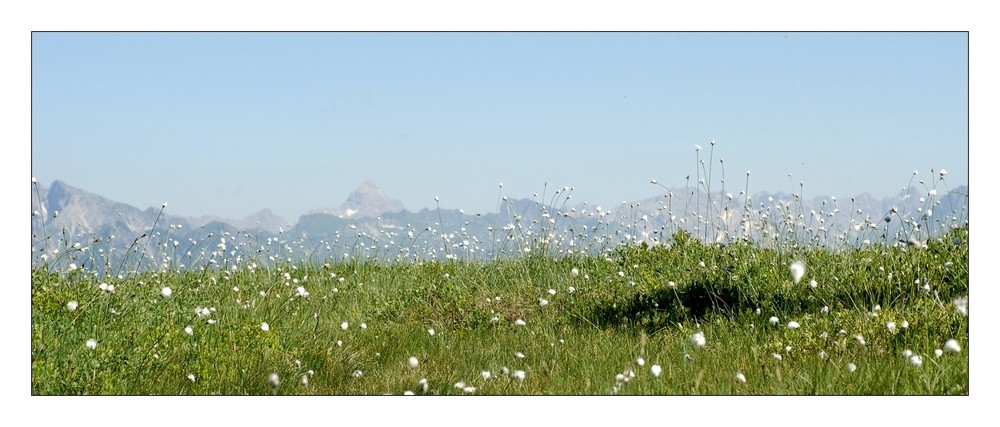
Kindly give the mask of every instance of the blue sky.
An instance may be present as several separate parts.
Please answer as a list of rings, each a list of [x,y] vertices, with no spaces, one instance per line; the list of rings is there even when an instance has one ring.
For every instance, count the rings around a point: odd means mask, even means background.
[[[143,209],[169,201],[168,213],[241,218],[267,207],[291,223],[312,208],[337,207],[363,180],[372,179],[412,211],[431,206],[439,195],[442,207],[492,213],[500,181],[505,195],[523,197],[572,185],[574,201],[609,206],[662,193],[648,182],[654,178],[668,187],[684,187],[686,175],[696,175],[695,144],[706,161],[714,138],[713,188],[717,188],[723,163],[727,188],[742,191],[750,169],[749,191],[796,191],[804,181],[805,196],[871,194],[879,197],[897,193],[918,169],[918,178],[931,179],[930,170],[947,169],[950,187],[968,183],[968,35],[962,32],[898,33],[738,32],[716,33],[561,33],[38,33],[32,35],[32,175],[47,186],[55,179]]]

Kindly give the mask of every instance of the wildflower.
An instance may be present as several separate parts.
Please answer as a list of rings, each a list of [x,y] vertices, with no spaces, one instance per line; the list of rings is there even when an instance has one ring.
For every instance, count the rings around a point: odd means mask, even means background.
[[[800,261],[796,261],[791,264],[790,269],[793,279],[794,283],[798,284],[804,274],[805,270],[805,264]]]
[[[692,335],[690,339],[693,344],[699,347],[704,347],[706,344],[706,342],[704,334],[700,331]]]
[[[848,363],[847,368],[848,372],[854,373],[852,372],[856,371],[857,367],[854,363],[853,363]]]
[[[521,352],[516,352],[515,355],[515,357],[520,358],[525,358],[526,356]]]
[[[911,364],[915,366],[916,367],[920,367],[922,364],[922,358],[918,355],[911,355],[909,359]]]
[[[521,370],[517,370],[513,372],[513,377],[519,380],[524,380],[526,375],[525,371]]]
[[[97,343],[96,339],[88,339],[86,342],[86,347],[93,350],[94,349],[96,349]]]
[[[945,175],[947,175],[947,171],[945,169],[941,169],[939,172],[939,174],[940,178],[944,178]]]
[[[300,286],[296,288],[296,296],[301,297],[306,297],[310,294],[309,293],[304,287]]]
[[[457,389],[462,389],[466,387],[466,383],[463,381],[458,381],[452,386]]]
[[[704,267],[707,265],[703,262],[705,261],[699,261],[699,264],[698,262],[699,267]]]
[[[855,336],[855,339],[858,344],[863,346],[864,345],[866,344],[864,337],[860,334],[859,334]]]
[[[779,361],[783,358],[781,354],[777,353],[772,353],[772,357],[775,359]]]
[[[568,292],[570,293],[574,293],[576,289],[575,287],[571,286],[568,288]]]
[[[410,396],[415,395],[413,391],[407,390],[402,394],[405,396]]]
[[[775,316],[771,316],[769,319],[770,324],[775,325],[779,322],[779,318]]]
[[[280,383],[280,379],[277,373],[271,373],[268,378],[268,382],[271,387],[275,389],[279,387]]]
[[[818,284],[816,281],[817,280],[812,279],[814,280],[810,280],[809,285],[809,286],[813,288],[817,288]]]
[[[902,354],[904,358],[908,358],[912,356],[913,354],[913,352],[909,349],[905,349],[902,353]]]
[[[902,321],[900,325],[903,329],[907,329],[909,326],[909,325],[908,321],[904,320],[905,321]]]
[[[957,353],[961,352],[961,348],[955,339],[949,339],[945,344],[943,349],[952,352]]]
[[[654,376],[659,377],[662,371],[661,365],[655,364],[651,366],[651,372]]]
[[[434,336],[435,335],[435,331],[434,328],[430,328],[426,331],[428,332],[430,336]]]
[[[644,366],[645,362],[645,360],[641,357],[640,357],[636,359],[636,363],[637,363],[639,367]]]
[[[113,293],[115,289],[114,285],[110,285],[106,283],[102,283],[99,285],[99,289],[107,293]]]
[[[418,386],[424,394],[428,391],[428,383],[426,378],[423,378],[418,381]]]
[[[342,330],[347,330],[349,327],[349,323],[345,321],[341,325]]]
[[[943,350],[939,349],[935,349],[935,356],[937,357],[941,357],[943,354]]]
[[[367,328],[367,324],[363,322],[360,324],[360,328],[363,330],[366,330]]]
[[[549,301],[543,298],[539,298],[539,305],[543,307],[547,305],[548,305]]]
[[[579,275],[579,269],[574,267],[571,271],[571,275],[574,276],[574,277]]]
[[[188,335],[193,335],[193,330],[191,326],[187,326],[184,328],[184,332]]]
[[[74,263],[70,263],[68,267],[69,271],[72,271],[77,270],[78,266]],[[58,216],[58,213],[56,213],[56,216]]]
[[[193,383],[196,381],[196,378],[194,374],[188,374],[186,377],[187,379]]]
[[[667,285],[671,288],[676,288],[676,283],[672,281],[668,281]]]
[[[553,296],[556,294],[556,290],[554,289],[550,289],[549,288],[548,293]]]
[[[172,291],[171,288],[167,287],[165,287],[161,289],[161,294],[164,298],[168,298],[172,295]]]
[[[77,309],[78,305],[77,301],[73,300],[71,301],[69,301],[66,306],[69,311],[74,311]]]
[[[526,324],[526,322],[525,321],[521,319],[518,319],[513,323],[517,326],[525,326]]]
[[[798,322],[792,321],[788,323],[787,327],[790,329],[798,329],[800,326]]]
[[[829,308],[828,306],[824,306],[821,310],[821,314],[823,314],[825,315],[829,313]]]
[[[410,368],[413,369],[417,368],[419,366],[419,362],[417,358],[412,356],[408,359],[407,363]]]
[[[308,386],[308,381],[309,383],[308,376],[309,375],[303,374],[300,378],[300,384],[305,387],[306,386]]]
[[[968,297],[960,297],[962,298],[957,298],[953,300],[953,304],[959,312],[961,314],[964,316],[968,315]]]
[[[889,321],[891,322],[887,322],[886,326],[890,333],[895,333],[896,329],[896,326],[895,322]]]
[[[737,372],[736,377],[737,381],[741,382],[742,383],[746,383],[746,378],[743,373],[739,372]]]
[[[489,371],[483,371],[482,370],[481,375],[484,380],[488,380],[491,376],[491,372]]]
[[[466,394],[472,394],[475,392],[476,388],[472,386],[467,386],[463,388],[463,392]]]
[[[363,371],[359,370],[356,370],[352,372],[352,377],[358,379],[356,378],[361,378],[363,375]]]
[[[270,329],[268,323],[264,322],[262,322],[260,326],[260,329],[265,332],[268,332]]]

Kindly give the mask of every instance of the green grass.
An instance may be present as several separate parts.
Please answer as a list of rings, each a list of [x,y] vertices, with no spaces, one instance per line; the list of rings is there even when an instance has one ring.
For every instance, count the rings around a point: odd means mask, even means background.
[[[622,246],[606,257],[556,257],[531,255],[498,261],[354,262],[285,265],[273,268],[140,274],[116,279],[100,279],[76,272],[53,274],[41,268],[32,270],[31,337],[33,395],[301,395],[464,394],[455,384],[462,381],[478,395],[604,395],[608,394],[675,395],[967,395],[969,391],[969,321],[951,301],[969,294],[968,227],[928,243],[927,249],[872,247],[835,251],[802,249],[792,252],[735,244],[722,247],[699,243],[680,232],[669,247]],[[805,277],[796,285],[788,271],[795,259],[806,263]],[[934,355],[948,339],[957,339],[962,352]],[[703,348],[692,343],[691,335],[701,331],[707,340]],[[919,367],[902,355],[906,349],[923,358]],[[282,383],[273,389],[267,379],[274,372]],[[116,288],[110,293],[98,289],[102,281]],[[406,366],[410,355],[420,360],[417,368]],[[298,285],[309,291],[306,297],[295,296]],[[195,308],[211,308],[208,316],[199,316]],[[650,372],[654,363],[662,368],[659,377]],[[98,341],[94,350],[85,346],[88,338]],[[160,294],[165,286],[173,291],[168,299]],[[525,371],[524,380],[513,377],[514,371]],[[797,330],[786,327],[791,320],[801,325]],[[417,384],[426,378],[426,392]]]

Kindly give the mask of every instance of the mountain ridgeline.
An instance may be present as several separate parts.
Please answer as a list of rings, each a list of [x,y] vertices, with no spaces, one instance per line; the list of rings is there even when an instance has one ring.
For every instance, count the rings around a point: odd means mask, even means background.
[[[819,197],[805,200],[794,194],[760,192],[749,198],[717,193],[709,194],[692,189],[673,189],[655,197],[606,208],[585,203],[569,205],[564,193],[546,202],[534,199],[506,199],[497,212],[469,214],[457,209],[423,209],[417,212],[407,211],[400,201],[389,198],[373,181],[365,181],[337,208],[314,209],[291,224],[266,209],[243,219],[226,219],[212,216],[182,217],[169,214],[168,208],[151,207],[144,210],[101,197],[57,180],[49,187],[32,185],[32,265],[74,264],[109,273],[127,257],[143,259],[134,269],[189,269],[255,263],[368,259],[399,260],[468,258],[485,259],[542,251],[553,255],[596,254],[624,244],[670,244],[674,233],[683,230],[707,243],[720,244],[745,241],[765,247],[794,242],[829,248],[854,247],[867,244],[919,244],[968,223],[968,187],[964,185],[948,190],[910,189],[880,200],[865,194],[847,198]]]

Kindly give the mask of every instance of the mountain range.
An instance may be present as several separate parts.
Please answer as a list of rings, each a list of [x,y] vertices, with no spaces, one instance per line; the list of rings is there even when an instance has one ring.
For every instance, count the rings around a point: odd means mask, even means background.
[[[735,237],[746,219],[757,221],[796,220],[811,231],[842,231],[846,234],[864,234],[866,229],[885,229],[885,233],[922,223],[925,236],[947,228],[968,221],[968,186],[964,185],[945,191],[911,188],[896,195],[879,199],[865,193],[846,199],[820,197],[804,200],[793,194],[760,192],[751,196],[701,192],[690,188],[668,189],[661,195],[623,204],[607,210],[584,203],[569,205],[569,198],[557,195],[548,203],[533,199],[506,199],[498,213],[467,215],[461,210],[444,209],[407,211],[402,203],[387,196],[374,181],[364,181],[338,208],[317,208],[290,223],[266,209],[242,219],[228,219],[211,216],[183,217],[169,214],[165,206],[142,209],[108,199],[57,180],[48,187],[38,183],[32,186],[32,250],[93,242],[115,242],[123,250],[146,236],[159,237],[179,246],[180,242],[203,246],[209,237],[245,235],[261,242],[295,242],[301,251],[287,250],[299,256],[308,256],[309,248],[336,245],[349,246],[348,242],[389,247],[388,242],[399,247],[404,240],[414,251],[423,246],[425,253],[445,253],[456,250],[486,251],[486,247],[496,248],[499,236],[560,241],[569,247],[586,238],[626,241],[664,240],[664,235],[682,227],[707,240]]]

